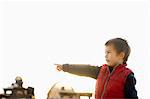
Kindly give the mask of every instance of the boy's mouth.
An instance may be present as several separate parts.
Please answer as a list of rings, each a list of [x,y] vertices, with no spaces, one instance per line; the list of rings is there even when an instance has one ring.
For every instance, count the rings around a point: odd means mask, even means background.
[[[107,59],[106,60],[107,62],[111,62]]]

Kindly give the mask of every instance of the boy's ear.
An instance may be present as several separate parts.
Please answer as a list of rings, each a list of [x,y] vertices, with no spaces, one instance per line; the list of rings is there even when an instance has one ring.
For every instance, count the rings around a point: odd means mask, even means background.
[[[123,59],[124,59],[125,55],[124,51],[123,53],[122,51],[119,55],[120,58]]]

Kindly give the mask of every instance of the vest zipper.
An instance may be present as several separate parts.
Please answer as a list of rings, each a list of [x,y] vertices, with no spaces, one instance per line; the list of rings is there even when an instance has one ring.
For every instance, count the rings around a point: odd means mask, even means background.
[[[110,74],[106,81],[105,86],[104,84],[104,89],[101,96],[101,99],[103,99],[104,94],[106,90],[107,85],[110,78],[110,77],[114,71],[117,66],[116,66]],[[108,69],[109,69],[109,68],[108,67]],[[110,72],[110,71],[109,70],[109,72]]]

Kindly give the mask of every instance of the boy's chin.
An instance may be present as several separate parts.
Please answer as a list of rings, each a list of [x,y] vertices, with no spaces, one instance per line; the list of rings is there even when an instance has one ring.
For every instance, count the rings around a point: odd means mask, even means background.
[[[107,63],[108,66],[113,67],[120,65],[116,63],[116,64]]]
[[[108,61],[107,64],[108,66],[112,66]]]
[[[113,65],[106,64],[109,65],[107,66],[114,67]]]
[[[107,61],[107,65],[111,67],[114,67],[115,65],[116,64],[112,64],[108,62]]]

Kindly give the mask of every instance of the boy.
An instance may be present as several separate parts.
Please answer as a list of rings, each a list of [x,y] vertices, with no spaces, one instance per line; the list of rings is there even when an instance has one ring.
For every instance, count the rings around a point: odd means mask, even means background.
[[[136,80],[132,71],[125,66],[127,65],[126,63],[130,54],[130,47],[127,42],[127,41],[121,38],[115,38],[106,42],[105,45],[106,49],[105,50],[105,56],[107,64],[105,64],[99,67],[97,66],[71,64],[66,64],[60,65],[62,64],[56,64],[57,66],[57,70],[59,71],[64,70],[62,71],[67,72],[78,75],[83,76],[91,77],[97,80],[96,82],[95,99],[138,99],[137,92],[135,88]]]

